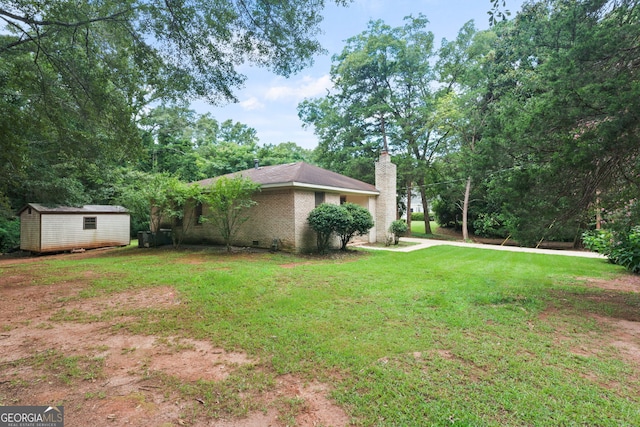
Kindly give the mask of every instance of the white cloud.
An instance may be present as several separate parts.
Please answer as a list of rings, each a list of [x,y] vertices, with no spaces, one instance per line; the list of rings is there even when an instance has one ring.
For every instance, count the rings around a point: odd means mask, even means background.
[[[245,110],[249,111],[256,110],[261,110],[265,108],[265,105],[259,101],[256,97],[251,97],[246,100],[242,101],[239,103],[241,107]]]
[[[305,98],[320,96],[326,94],[327,90],[331,88],[332,84],[329,74],[326,74],[318,78],[313,78],[309,76],[306,76],[296,81],[292,81],[287,84],[277,85],[270,87],[266,92],[264,97],[268,100],[290,100],[299,101]]]

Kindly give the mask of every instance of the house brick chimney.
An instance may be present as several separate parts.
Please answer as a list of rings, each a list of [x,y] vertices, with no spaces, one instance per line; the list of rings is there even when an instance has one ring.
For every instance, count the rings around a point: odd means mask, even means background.
[[[396,165],[391,162],[391,156],[384,150],[380,156],[379,161],[375,163],[375,185],[380,193],[376,201],[375,227],[376,241],[386,243],[387,239],[390,235],[389,230],[392,222],[396,220],[397,212],[397,196],[396,192],[397,170]]]

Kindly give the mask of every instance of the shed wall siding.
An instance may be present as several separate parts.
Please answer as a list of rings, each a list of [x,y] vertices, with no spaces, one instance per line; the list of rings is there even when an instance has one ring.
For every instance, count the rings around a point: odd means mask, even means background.
[[[130,215],[88,214],[43,214],[41,220],[41,252],[48,252],[70,250],[76,248],[82,248],[86,249],[102,247],[126,245],[130,243]],[[97,227],[93,230],[84,230],[84,217],[97,217]]]
[[[29,209],[25,209],[20,215],[20,249],[25,251],[40,252],[40,213],[32,209],[30,214]]]

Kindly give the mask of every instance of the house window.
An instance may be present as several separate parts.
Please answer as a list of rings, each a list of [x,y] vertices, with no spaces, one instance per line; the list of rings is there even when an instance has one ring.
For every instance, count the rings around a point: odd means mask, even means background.
[[[197,202],[194,208],[194,223],[197,225],[202,225],[203,221],[202,220],[203,212],[203,208],[202,204],[203,203]]]
[[[83,228],[85,230],[93,230],[97,229],[97,217],[84,217]]]
[[[315,205],[316,207],[325,202],[325,192],[315,192]]]
[[[30,208],[28,208],[28,214],[31,215],[32,213],[32,209]]]
[[[346,203],[347,201],[347,197],[345,196],[340,196],[340,203],[341,205]]]

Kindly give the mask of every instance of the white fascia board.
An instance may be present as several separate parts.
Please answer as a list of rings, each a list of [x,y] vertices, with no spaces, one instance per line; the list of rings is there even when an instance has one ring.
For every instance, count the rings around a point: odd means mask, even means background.
[[[318,191],[322,191],[338,193],[355,194],[374,196],[378,196],[380,194],[379,191],[374,191],[360,190],[336,187],[304,183],[296,182],[289,182],[285,183],[264,184],[259,187],[263,189],[276,188],[295,188],[308,189]]]

